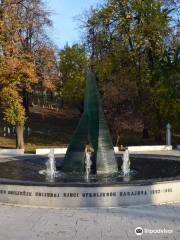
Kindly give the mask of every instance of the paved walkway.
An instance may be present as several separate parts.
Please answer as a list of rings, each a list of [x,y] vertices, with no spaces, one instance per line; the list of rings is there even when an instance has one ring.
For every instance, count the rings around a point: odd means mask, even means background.
[[[72,209],[57,209],[35,208],[0,205],[0,240],[87,240],[123,240],[146,239],[171,240],[180,239],[180,203],[156,206],[143,206],[123,208],[122,207],[105,209],[106,208]],[[146,232],[148,228],[150,231],[155,230],[161,231],[168,230],[173,233],[145,233],[140,236],[136,236],[135,232],[135,228],[141,226]]]

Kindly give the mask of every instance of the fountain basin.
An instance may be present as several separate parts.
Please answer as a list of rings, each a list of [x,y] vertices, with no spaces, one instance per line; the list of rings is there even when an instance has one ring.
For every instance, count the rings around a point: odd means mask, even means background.
[[[131,178],[126,177],[122,178],[117,175],[113,176],[105,176],[101,175],[96,178],[92,178],[87,184],[83,176],[79,176],[75,174],[69,175],[68,174],[58,179],[58,177],[55,182],[46,182],[45,176],[37,174],[38,170],[43,168],[41,167],[45,162],[45,158],[32,156],[12,158],[0,163],[0,202],[5,203],[36,206],[59,207],[112,207],[145,204],[157,204],[180,201],[180,158],[177,157],[172,160],[165,160],[169,157],[156,156],[156,159],[150,158],[152,156],[148,154],[145,158],[141,158],[134,154],[131,163],[132,168],[135,168],[139,172]],[[144,175],[142,178],[140,174],[146,174],[150,168],[150,166],[153,166],[148,176]],[[57,168],[62,158],[57,158]],[[121,164],[121,158],[117,158],[119,167]],[[144,164],[141,169],[140,167],[144,161]]]

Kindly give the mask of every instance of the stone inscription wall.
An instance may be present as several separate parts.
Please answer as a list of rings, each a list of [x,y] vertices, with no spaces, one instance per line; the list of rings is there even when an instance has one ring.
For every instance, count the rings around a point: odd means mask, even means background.
[[[173,191],[172,188],[166,188],[162,189],[157,189],[148,191],[146,190],[125,191],[115,192],[81,192],[83,193],[77,192],[66,192],[62,193],[52,192],[37,192],[21,191],[15,190],[17,191],[11,190],[4,190],[0,189],[0,195],[13,195],[20,196],[35,197],[40,198],[38,197],[49,198],[80,198],[78,197],[87,198],[110,198],[119,196],[120,197],[124,197],[128,196],[129,197],[134,196],[149,195],[153,195],[163,193],[170,193]]]
[[[171,183],[170,182],[166,183],[162,183],[151,185],[143,185],[135,186],[131,185],[121,186],[103,186],[85,187],[87,186],[79,187],[71,187],[63,186],[65,187],[35,186],[7,185],[0,184],[0,202],[4,203],[8,203],[24,205],[44,206],[53,207],[109,207],[134,205],[145,204],[156,204],[169,202],[176,201],[180,201],[180,182]]]

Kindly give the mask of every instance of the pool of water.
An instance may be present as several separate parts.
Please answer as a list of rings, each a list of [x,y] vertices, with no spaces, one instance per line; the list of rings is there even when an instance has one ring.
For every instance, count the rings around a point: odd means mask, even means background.
[[[51,182],[58,183],[111,183],[115,183],[128,182],[142,180],[157,180],[161,179],[161,180],[174,177],[180,177],[180,161],[164,160],[158,159],[154,159],[135,157],[130,157],[131,163],[131,168],[133,171],[135,173],[130,176],[124,177],[117,173],[111,175],[107,175],[100,174],[97,176],[93,175],[87,180],[84,175],[80,176],[79,173],[75,173],[67,174],[61,172],[61,165],[63,159],[59,157],[56,158],[57,168],[62,174],[58,177],[53,179],[49,179],[49,177],[39,174],[39,171],[46,168],[45,164],[48,159],[44,157],[40,158],[34,158],[30,157],[25,159],[8,160],[10,161],[0,163],[0,179],[6,179],[22,181],[29,181],[45,183]],[[117,160],[119,170],[121,170],[122,160],[120,156]]]

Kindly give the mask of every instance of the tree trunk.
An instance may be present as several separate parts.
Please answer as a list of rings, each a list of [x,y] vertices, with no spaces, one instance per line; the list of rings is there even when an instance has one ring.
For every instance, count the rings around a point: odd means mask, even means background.
[[[146,112],[144,113],[143,114],[143,123],[144,127],[143,125],[143,131],[142,136],[143,134],[143,139],[149,139],[149,124],[148,120],[149,122],[148,117],[148,113]]]
[[[17,125],[16,128],[16,148],[19,149],[24,149],[24,126],[22,125]]]
[[[61,98],[61,102],[60,100],[61,106],[62,110],[64,107],[64,100],[62,96]]]
[[[23,91],[23,105],[25,109],[27,116],[29,113],[29,94],[24,88]]]
[[[161,144],[163,142],[162,131],[162,122],[161,120],[162,118],[160,114],[158,109],[156,109],[156,126],[154,126],[155,132],[155,140],[159,143],[157,144]]]
[[[77,106],[77,107],[80,112],[80,114],[82,114],[84,110],[84,103],[81,101]]]
[[[149,129],[147,128],[143,128],[143,139],[149,139]]]
[[[158,130],[155,132],[155,140],[158,144],[162,144],[163,140],[162,135],[162,131],[160,129],[156,129]]]

